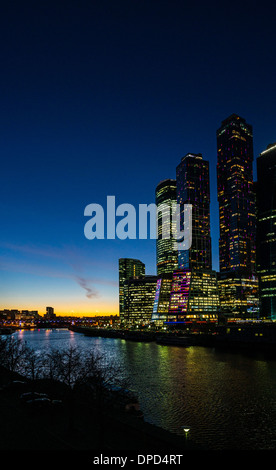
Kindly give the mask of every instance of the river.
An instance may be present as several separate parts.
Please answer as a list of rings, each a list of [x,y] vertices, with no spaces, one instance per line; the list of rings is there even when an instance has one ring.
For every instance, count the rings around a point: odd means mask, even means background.
[[[39,330],[20,330],[13,335],[22,339],[27,345],[35,350],[44,350],[48,348],[65,348],[71,345],[83,348],[93,348],[105,355],[108,360],[114,361],[123,368],[131,383],[131,387],[137,394],[146,421],[178,434],[183,434],[183,427],[190,428],[189,436],[196,443],[211,450],[222,450],[231,449],[240,450],[263,449],[276,449],[276,359],[268,358],[261,354],[251,355],[221,351],[211,348],[196,346],[185,348],[181,347],[157,345],[154,341],[149,343],[126,341],[121,339],[90,337],[64,329],[41,329]]]

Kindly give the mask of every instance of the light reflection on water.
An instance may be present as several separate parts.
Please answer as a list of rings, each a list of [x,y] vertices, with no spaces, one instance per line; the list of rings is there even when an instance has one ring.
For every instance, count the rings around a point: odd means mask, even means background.
[[[130,380],[132,389],[138,394],[145,420],[179,434],[183,434],[183,427],[190,427],[190,435],[193,440],[210,449],[274,449],[276,445],[276,360],[268,360],[263,357],[241,355],[237,353],[220,352],[210,348],[194,347],[185,348],[159,345],[155,343],[139,343],[119,339],[86,337],[80,334],[61,329],[53,330],[21,330],[14,334],[35,350],[44,350],[48,348],[67,348],[70,344],[83,348],[94,348],[106,356],[107,360],[116,361],[123,369]]]

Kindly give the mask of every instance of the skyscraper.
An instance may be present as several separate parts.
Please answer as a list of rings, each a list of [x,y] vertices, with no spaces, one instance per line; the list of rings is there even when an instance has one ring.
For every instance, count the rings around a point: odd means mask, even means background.
[[[192,244],[190,249],[179,251],[178,256],[178,267],[186,269],[212,269],[211,245],[210,228],[210,196],[209,173],[209,162],[203,159],[201,154],[194,154],[188,153],[181,161],[176,170],[177,198],[177,203],[180,204],[180,230],[183,231],[184,227],[184,205],[188,204],[192,205]]]
[[[176,181],[172,179],[166,179],[158,184],[156,188],[155,194],[157,210],[157,234],[156,251],[157,271],[157,275],[164,273],[172,273],[174,269],[177,269],[178,265],[178,257],[176,243],[174,237],[176,226],[172,216],[173,212],[173,208],[176,203],[177,198],[176,195]],[[160,210],[162,206],[166,209],[164,211]],[[166,239],[166,231],[169,236]],[[165,226],[163,224],[165,219]]]
[[[145,276],[145,264],[141,262],[141,261],[137,259],[125,258],[120,258],[119,261],[119,309],[120,319],[123,324],[124,322],[124,286],[125,282],[131,278],[137,279]]]
[[[219,250],[220,270],[219,281],[222,308],[226,314],[238,316],[247,314],[252,307],[252,295],[257,303],[256,285],[256,197],[253,179],[253,139],[252,126],[237,114],[233,114],[222,122],[221,126],[217,131],[217,183],[220,227]],[[231,290],[232,298],[228,298]],[[250,289],[250,281],[252,281],[252,285]],[[230,283],[232,287],[229,292]]]
[[[256,260],[255,233],[256,219],[255,196],[253,184],[253,141],[252,126],[246,123],[245,119],[233,114],[223,121],[221,126],[217,131],[217,176],[220,230],[219,249],[220,267],[220,271],[234,271],[238,269],[250,273],[254,273]]]
[[[177,202],[180,207],[180,232],[184,232],[186,222],[185,217],[186,206],[192,206],[192,238],[190,248],[178,251],[178,268],[174,270],[172,276],[167,279],[158,279],[157,288],[152,319],[156,321],[162,320],[170,322],[184,322],[189,318],[193,320],[216,318],[219,308],[219,303],[216,273],[212,269],[210,226],[210,196],[209,173],[209,162],[203,159],[201,154],[195,154],[188,153],[182,159],[176,170],[176,186]]]
[[[257,159],[257,218],[257,270],[259,278],[260,298],[260,310],[261,316],[275,320],[276,318],[276,143],[269,145],[260,155]]]

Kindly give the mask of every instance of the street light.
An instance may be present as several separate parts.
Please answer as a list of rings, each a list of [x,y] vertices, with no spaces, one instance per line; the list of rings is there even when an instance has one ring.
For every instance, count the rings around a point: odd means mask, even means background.
[[[190,430],[190,428],[184,427],[183,430],[185,434],[185,444],[186,446],[187,437],[188,439],[188,434]]]

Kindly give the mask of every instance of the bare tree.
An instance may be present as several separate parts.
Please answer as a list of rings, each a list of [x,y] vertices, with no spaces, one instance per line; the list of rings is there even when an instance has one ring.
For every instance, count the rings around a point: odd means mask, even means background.
[[[84,398],[85,405],[88,413],[90,409],[91,422],[97,430],[98,446],[103,445],[108,413],[115,404],[119,402],[127,385],[121,370],[115,361],[92,349],[88,351],[72,346],[62,349],[51,349],[46,353],[41,354],[29,348],[19,340],[8,338],[0,342],[0,363],[12,372],[20,372],[26,376],[34,387],[37,379],[50,379],[53,386],[57,382],[65,386],[63,390],[64,398],[68,400],[68,436],[73,437],[77,430],[75,410],[78,397]]]
[[[40,354],[39,354],[34,350],[30,348],[26,347],[25,350],[24,360],[22,365],[21,366],[22,373],[33,382],[41,377],[43,372],[42,371],[42,358]]]
[[[93,353],[87,353],[74,346],[71,346],[67,349],[52,349],[45,355],[44,360],[43,373],[45,378],[49,378],[67,386],[67,398],[69,402],[68,426],[68,430],[71,435],[75,432],[75,414],[76,396],[79,390],[79,386],[85,384],[91,376],[96,377],[98,370],[98,361]]]
[[[47,354],[44,359],[44,375],[49,378],[56,380],[65,384],[71,389],[73,389],[76,382],[83,381],[87,373],[85,369],[85,359],[84,354],[77,347],[71,346],[67,349],[51,349]]]
[[[23,364],[25,360],[27,347],[22,341],[22,340],[14,338],[13,336],[9,336],[4,339],[1,338],[0,355],[0,361],[1,365],[12,373],[16,372],[21,373]]]

